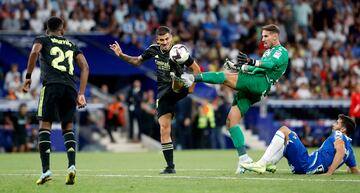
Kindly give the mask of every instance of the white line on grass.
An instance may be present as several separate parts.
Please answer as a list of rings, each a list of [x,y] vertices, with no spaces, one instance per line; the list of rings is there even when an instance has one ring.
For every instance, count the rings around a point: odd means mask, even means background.
[[[344,182],[359,183],[360,179],[357,180],[353,179],[321,179],[307,178],[309,179],[301,178],[292,178],[294,179],[289,178],[269,177],[245,177],[241,176],[237,177],[213,176],[189,176],[167,175],[134,175],[112,174],[96,174],[92,175],[88,174],[81,174],[80,177],[105,177],[126,178],[151,178],[172,179],[187,179],[194,180],[192,179],[205,180],[211,179],[214,180],[249,180],[270,181],[294,181],[315,182]],[[0,176],[37,176],[40,174],[23,174],[17,173],[19,174],[13,173],[14,174],[9,173],[11,174],[0,174]],[[53,176],[62,176],[64,175],[57,174],[53,174]]]
[[[115,172],[120,171],[118,172],[135,171],[160,171],[160,169],[95,169],[97,170],[91,169],[77,169],[78,171],[83,172]],[[236,169],[212,169],[208,168],[196,169],[183,169],[179,168],[181,169],[175,169],[178,171],[198,171],[207,172],[226,171],[232,171]],[[42,171],[39,169],[29,169],[27,170],[10,170],[8,171],[19,172],[35,172]],[[289,173],[291,173],[290,169],[280,168],[279,168],[275,170],[278,171],[289,171]],[[53,169],[50,171],[57,172],[66,171],[66,169]],[[335,171],[345,172],[348,170],[343,169],[339,169]]]

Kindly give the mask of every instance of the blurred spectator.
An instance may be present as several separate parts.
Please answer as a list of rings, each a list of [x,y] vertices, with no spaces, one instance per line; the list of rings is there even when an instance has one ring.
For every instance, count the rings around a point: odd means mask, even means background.
[[[18,70],[18,65],[16,64],[12,64],[10,69],[11,70],[6,73],[5,78],[4,89],[7,90],[11,87],[11,83],[12,85],[16,78],[16,77],[20,77],[20,72]]]
[[[305,121],[301,131],[299,133],[299,135],[298,135],[301,141],[304,145],[306,147],[313,147],[314,143],[313,144],[314,139],[312,135],[311,134],[312,129],[311,129],[310,125],[306,122]]]
[[[80,29],[81,32],[89,32],[93,30],[94,30],[95,26],[96,26],[96,22],[94,20],[92,14],[89,10],[85,10],[84,13],[84,18],[81,20]]]
[[[215,129],[216,125],[215,118],[215,114],[214,109],[212,104],[207,101],[209,100],[203,100],[198,108],[198,115],[196,123],[196,140],[197,144],[196,147],[199,148],[209,148],[213,145],[210,143],[216,143],[213,141],[211,141],[211,133],[213,129]]]
[[[114,13],[114,16],[116,21],[119,26],[121,26],[123,24],[125,16],[129,14],[128,5],[122,1],[121,1],[117,7]]]
[[[76,32],[80,31],[81,25],[80,16],[78,12],[73,12],[70,14],[70,18],[67,22],[68,26],[67,24],[67,31],[72,32]]]
[[[312,95],[309,89],[309,85],[306,83],[301,83],[297,91],[296,92],[297,99],[311,99],[312,97]]]
[[[135,128],[137,125],[138,133],[140,133],[139,128],[139,123],[142,119],[141,118],[141,103],[143,99],[143,93],[141,89],[141,84],[140,80],[135,80],[132,85],[132,86],[127,95],[127,97],[126,102],[128,106],[129,120],[129,124],[128,139],[132,141],[133,140],[140,140],[139,138],[135,139]]]
[[[10,17],[6,17],[2,23],[2,29],[12,31],[17,31],[21,29],[21,25],[19,19],[15,18],[15,16],[13,12],[10,12]]]
[[[100,9],[98,15],[98,20],[96,21],[97,25],[96,26],[96,30],[102,32],[106,33],[110,33],[110,34],[114,32],[116,25],[115,20],[112,15],[108,15],[105,10],[104,8],[102,9]]]
[[[356,84],[351,95],[351,101],[350,105],[349,114],[351,117],[355,119],[357,128],[355,131],[354,136],[352,136],[354,146],[355,145],[360,145],[360,83]]]
[[[299,0],[297,4],[294,6],[294,10],[296,21],[299,26],[300,27],[307,33],[309,29],[309,23],[310,17],[312,14],[312,9],[309,3],[305,0]]]
[[[189,149],[193,147],[192,134],[192,120],[193,102],[191,98],[190,97],[186,97],[176,103],[175,114],[175,122],[174,129],[176,144],[176,149]]]
[[[44,2],[42,3],[41,3],[36,11],[38,18],[40,18],[40,19],[43,23],[46,22],[47,18],[49,18],[51,14],[52,6],[52,4],[48,2],[50,1],[48,0],[41,0]]]
[[[31,31],[35,32],[35,33],[39,34],[43,31],[44,25],[44,24],[41,19],[39,19],[36,12],[32,12],[34,13],[31,13],[30,23],[30,27]]]
[[[27,131],[26,126],[28,123],[28,114],[27,116],[28,110],[27,106],[25,103],[21,103],[19,107],[19,111],[17,116],[13,116],[11,122],[12,120],[14,130],[13,135],[13,147],[12,152],[23,152],[28,151],[27,142]]]
[[[222,19],[227,20],[229,17],[231,8],[231,4],[229,4],[228,0],[221,0],[219,5],[218,8],[219,15],[220,19]]]
[[[222,135],[222,130],[225,126],[227,117],[223,115],[226,115],[230,111],[231,105],[224,100],[226,99],[222,96],[218,96],[214,102],[215,116],[215,123],[216,127],[215,128],[211,130],[211,148],[216,149],[221,149],[225,148],[225,139],[223,133]]]
[[[188,20],[190,25],[190,27],[195,28],[199,27],[201,23],[204,19],[205,16],[204,15],[196,6],[195,4],[191,6],[190,12],[188,16]]]
[[[134,30],[137,34],[138,36],[143,37],[145,36],[148,30],[148,27],[146,21],[145,22],[143,14],[139,13],[141,14],[138,14],[134,22]]]
[[[87,118],[88,124],[92,129],[93,131],[98,133],[102,136],[105,136],[105,130],[106,118],[105,113],[103,109],[95,109],[88,113],[88,117]],[[100,103],[100,101],[98,97],[94,96],[92,97],[91,98],[91,103],[96,104]],[[112,137],[112,136],[110,131],[109,134],[110,142]]]
[[[5,112],[4,113],[4,120],[3,124],[2,139],[2,144],[5,151],[6,152],[11,152],[13,147],[13,132],[14,128],[13,126],[13,122],[11,119],[12,117],[12,113],[9,111]]]
[[[119,96],[115,96],[114,95],[113,100],[108,106],[107,110],[106,125],[105,127],[109,135],[111,143],[116,143],[116,142],[112,134],[113,131],[122,130],[118,127],[124,127],[126,123],[125,120],[125,110],[126,110],[121,102],[121,101]]]
[[[141,116],[141,122],[139,123],[140,127],[140,130],[138,136],[139,140],[141,134],[145,134],[152,137],[154,136],[154,131],[157,130],[156,125],[156,107],[154,95],[154,91],[153,90],[149,90],[145,92],[144,91],[143,100],[141,103],[141,111],[142,109]]]

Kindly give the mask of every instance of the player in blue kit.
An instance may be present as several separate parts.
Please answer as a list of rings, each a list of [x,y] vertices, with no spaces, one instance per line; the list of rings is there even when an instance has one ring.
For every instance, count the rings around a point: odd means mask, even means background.
[[[283,157],[287,158],[289,166],[294,174],[315,174],[332,175],[334,171],[345,163],[348,167],[351,173],[359,173],[351,143],[352,139],[348,137],[354,132],[356,127],[354,120],[347,116],[340,114],[337,120],[333,125],[333,129],[332,133],[324,142],[318,150],[309,155],[305,147],[301,142],[297,135],[286,126],[282,126],[275,134],[269,146],[260,160],[256,162],[247,164],[241,164],[245,169],[259,173],[265,173],[265,171],[274,172],[276,171],[276,165],[280,160]]]

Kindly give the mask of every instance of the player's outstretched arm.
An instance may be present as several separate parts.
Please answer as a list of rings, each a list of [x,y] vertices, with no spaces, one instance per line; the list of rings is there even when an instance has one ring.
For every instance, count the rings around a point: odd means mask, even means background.
[[[140,65],[143,61],[142,57],[141,56],[133,57],[135,56],[130,56],[124,53],[123,52],[120,46],[116,40],[115,43],[109,45],[111,50],[119,57],[123,60],[131,64],[136,66]]]
[[[30,53],[27,66],[27,71],[24,83],[23,84],[23,92],[27,93],[29,91],[31,83],[31,74],[36,64],[36,62],[42,48],[42,44],[38,43],[34,43],[34,44]]]
[[[194,60],[193,64],[188,67],[192,69],[194,75],[196,75],[200,73],[201,71],[200,67],[195,60]],[[195,88],[195,84],[193,84],[193,85],[189,87],[188,91],[189,93],[193,93],[193,92]]]
[[[277,63],[273,60],[257,60],[250,58],[245,54],[241,52],[240,51],[237,58],[238,60],[238,65],[241,66],[245,64],[246,65],[250,66],[254,66],[263,68],[268,69],[272,69],[276,64]]]
[[[322,175],[324,175],[328,176],[333,174],[334,172],[341,163],[343,161],[345,154],[345,144],[343,140],[339,139],[334,142],[334,146],[336,151],[334,158],[331,165],[330,166],[327,172]]]
[[[89,71],[89,67],[87,62],[86,59],[83,54],[79,54],[74,58],[76,58],[77,64],[78,64],[81,71],[80,78],[80,85],[79,92],[77,100],[78,106],[78,108],[82,108],[86,106],[86,100],[84,95],[88,79]]]

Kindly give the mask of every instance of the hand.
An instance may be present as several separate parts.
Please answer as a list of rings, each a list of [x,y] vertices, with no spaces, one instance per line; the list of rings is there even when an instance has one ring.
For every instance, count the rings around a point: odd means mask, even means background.
[[[240,66],[244,64],[246,64],[254,66],[256,62],[256,60],[249,58],[245,53],[239,52],[238,57],[237,55],[238,65]]]
[[[226,70],[235,71],[239,71],[240,67],[239,65],[234,63],[227,58],[226,57],[225,63],[223,65]]]
[[[24,93],[26,93],[30,90],[31,80],[32,79],[25,79],[24,83],[23,84],[23,88],[22,89]]]
[[[116,43],[112,44],[109,45],[111,50],[113,50],[114,53],[118,56],[119,56],[123,53],[121,48],[117,41],[114,42]]]
[[[183,79],[184,85],[187,89],[188,88],[192,86],[194,82],[194,75],[186,73],[183,73],[181,76],[182,81]]]
[[[81,95],[78,95],[77,100],[77,104],[79,109],[83,108],[87,105],[85,97],[82,93]]]
[[[241,52],[240,51],[237,57],[237,59],[238,65],[248,64],[246,63],[248,63],[248,59],[247,55]]]
[[[328,172],[326,173],[321,174],[321,176],[331,176],[333,174]]]

